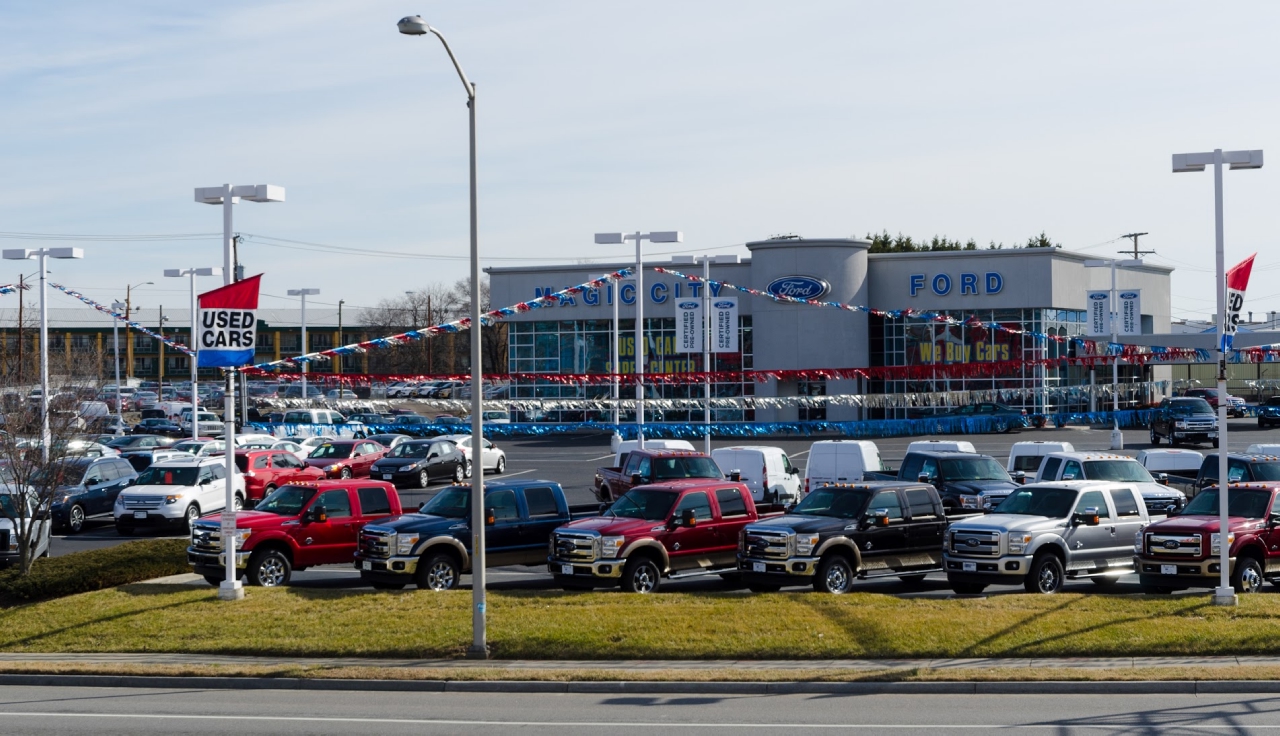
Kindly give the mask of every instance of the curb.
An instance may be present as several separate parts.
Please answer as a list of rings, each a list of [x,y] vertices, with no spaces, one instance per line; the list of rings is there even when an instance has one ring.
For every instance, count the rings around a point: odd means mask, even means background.
[[[1246,680],[1164,681],[922,682],[659,682],[630,681],[604,682],[398,680],[316,679],[247,677],[62,675],[50,674],[0,674],[0,686],[102,687],[127,688],[257,690],[261,689],[333,691],[570,694],[691,694],[742,695],[841,694],[853,695],[894,694],[1173,694],[1184,695],[1209,694],[1280,693],[1280,680],[1250,681]]]

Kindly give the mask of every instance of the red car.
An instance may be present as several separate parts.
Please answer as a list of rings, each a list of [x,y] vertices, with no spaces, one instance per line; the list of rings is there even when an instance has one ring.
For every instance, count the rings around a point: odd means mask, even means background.
[[[236,452],[235,463],[244,477],[248,501],[255,504],[280,486],[296,482],[313,482],[326,478],[323,470],[309,466],[292,453],[282,450],[240,450]]]
[[[334,478],[369,477],[371,465],[386,454],[388,448],[370,440],[346,440],[336,439],[317,446],[307,458],[306,465],[323,470],[325,477]]]

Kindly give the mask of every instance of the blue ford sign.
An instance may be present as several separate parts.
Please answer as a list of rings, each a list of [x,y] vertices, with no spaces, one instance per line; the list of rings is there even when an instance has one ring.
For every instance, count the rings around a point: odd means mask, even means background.
[[[680,309],[690,310],[699,308],[699,303],[695,301],[684,301],[677,304]]]
[[[713,304],[716,309],[730,309],[735,307],[737,305],[733,302],[729,301],[718,301]]]
[[[797,275],[778,278],[768,284],[766,290],[775,296],[788,297],[799,299],[816,299],[828,293],[830,289],[829,283],[824,280],[808,276]]]

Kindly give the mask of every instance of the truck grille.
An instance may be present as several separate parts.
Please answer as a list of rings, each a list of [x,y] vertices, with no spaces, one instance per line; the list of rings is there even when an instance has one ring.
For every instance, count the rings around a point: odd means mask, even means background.
[[[123,504],[126,509],[155,509],[160,507],[164,500],[164,496],[125,496]]]
[[[191,533],[191,545],[195,551],[217,553],[223,550],[220,526],[198,524],[193,526]]]
[[[953,555],[974,557],[998,557],[1000,553],[1000,533],[995,531],[955,529],[950,536],[950,550]]]
[[[373,526],[365,526],[361,531],[359,538],[359,554],[365,557],[386,559],[390,557],[396,541],[396,533],[390,529]]]
[[[592,562],[599,558],[599,545],[600,535],[593,533],[562,531],[555,531],[551,540],[554,559],[578,562]]]
[[[790,556],[794,535],[790,532],[747,527],[744,533],[744,552],[747,557],[767,559],[787,560]]]
[[[1175,424],[1175,428],[1183,431],[1202,432],[1212,431],[1216,429],[1216,420],[1209,420],[1185,420],[1184,427],[1177,428]]]
[[[1201,535],[1195,534],[1169,534],[1147,533],[1146,538],[1146,549],[1149,556],[1156,557],[1165,557],[1183,559],[1198,558],[1202,556],[1203,548],[1203,539]]]
[[[1144,503],[1150,515],[1166,515],[1168,506],[1172,505],[1179,506],[1179,499],[1171,498],[1145,498]]]

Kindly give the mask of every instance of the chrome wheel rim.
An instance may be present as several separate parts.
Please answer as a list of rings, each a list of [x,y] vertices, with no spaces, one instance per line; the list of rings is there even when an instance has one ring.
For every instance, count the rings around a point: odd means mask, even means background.
[[[632,577],[634,590],[639,593],[649,593],[655,588],[656,582],[653,569],[648,565],[641,565],[636,570]]]
[[[193,522],[199,518],[199,513],[197,508],[193,505],[188,507],[186,514],[186,519],[189,524]]]
[[[1254,593],[1261,589],[1263,581],[1257,569],[1251,565],[1242,570],[1241,577],[1241,592],[1250,593]]]
[[[273,555],[265,559],[260,566],[258,576],[260,585],[264,587],[272,587],[277,586],[283,583],[285,574],[285,565],[281,559]]]
[[[430,483],[430,478],[429,473],[425,470],[420,472],[419,478],[420,486],[426,488]]]
[[[233,497],[233,502],[232,506],[234,511],[238,511],[242,510],[243,504],[241,497],[238,494]]]
[[[73,506],[70,512],[69,527],[74,531],[79,531],[82,527],[84,520],[84,514],[82,509],[78,506]]]
[[[427,578],[429,589],[440,591],[452,588],[455,578],[454,569],[450,563],[444,561],[440,561],[431,566]]]
[[[495,467],[496,472],[500,474],[505,470],[505,459],[500,457]]]
[[[1048,564],[1040,568],[1037,578],[1038,588],[1041,593],[1054,593],[1058,588],[1060,583],[1060,579],[1056,570]]]
[[[455,468],[454,478],[456,482],[460,482],[465,478],[465,472],[461,464]]]
[[[849,572],[846,566],[841,563],[833,563],[828,569],[825,578],[825,583],[828,590],[833,593],[842,593],[846,591],[850,583]]]
[[[352,476],[352,471],[348,468],[343,468],[340,473],[341,478],[346,479],[350,479]]]

